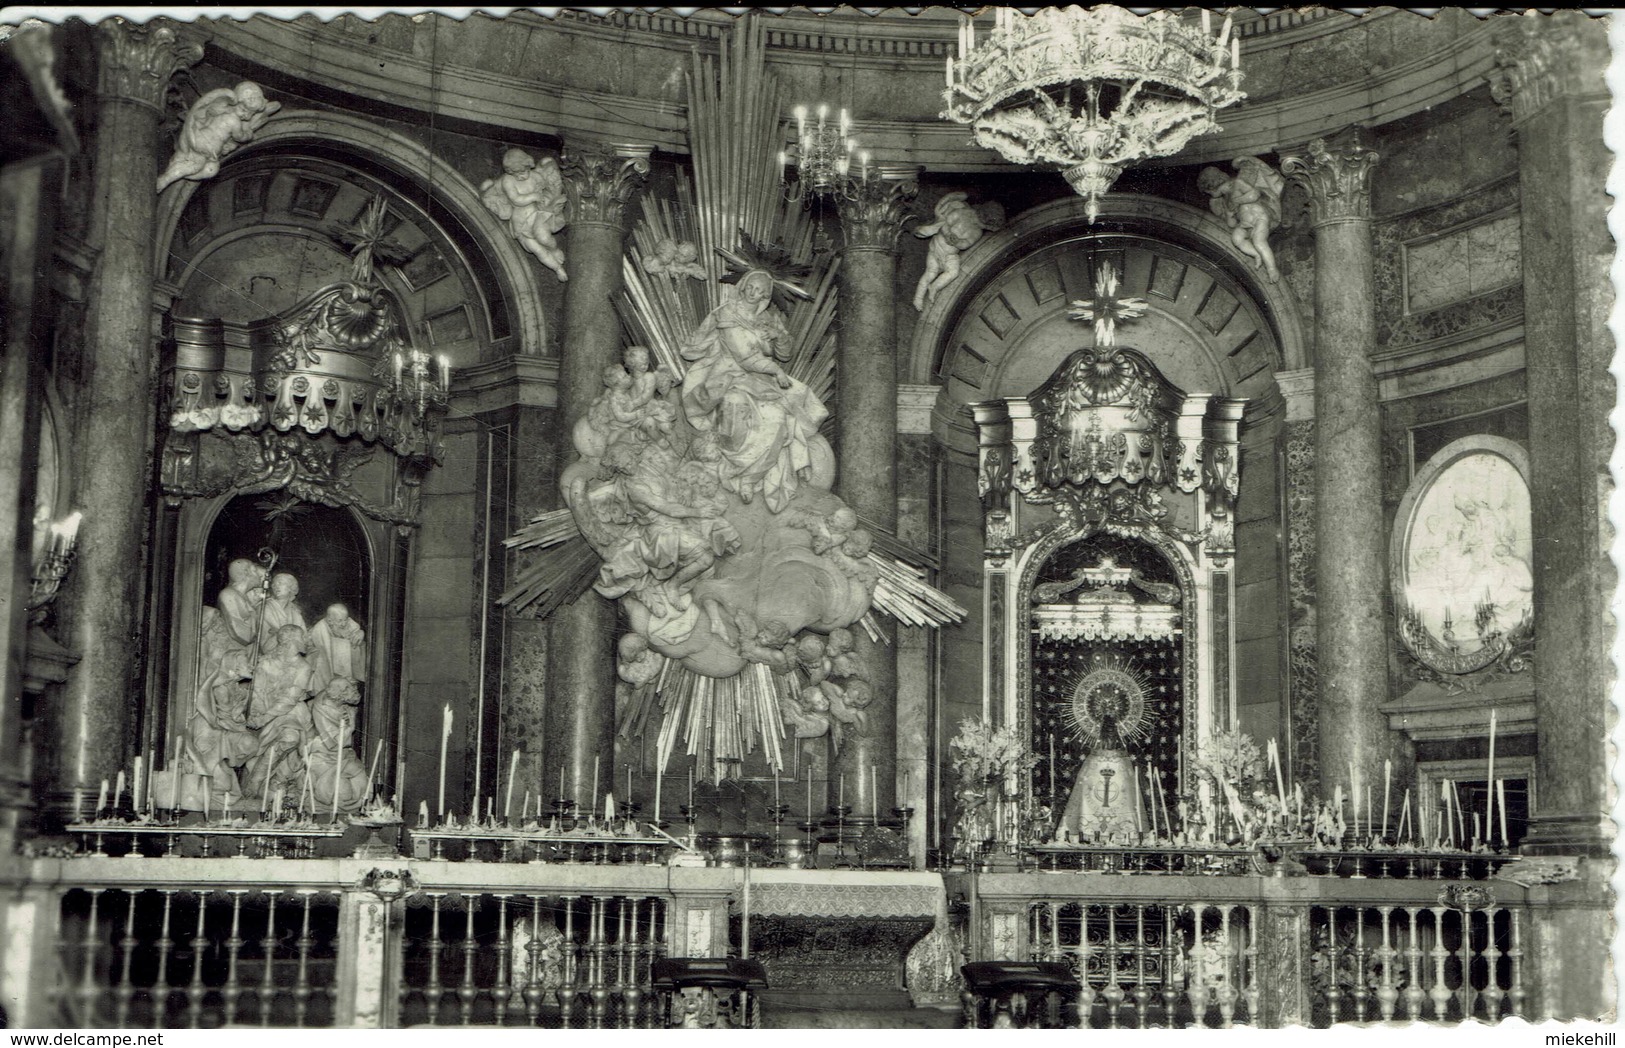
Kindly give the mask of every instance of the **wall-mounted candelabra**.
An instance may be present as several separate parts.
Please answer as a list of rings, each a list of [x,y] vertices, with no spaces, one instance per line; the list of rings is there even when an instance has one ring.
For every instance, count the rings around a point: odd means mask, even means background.
[[[70,571],[76,547],[78,529],[83,515],[76,510],[63,519],[50,525],[48,543],[43,554],[34,566],[27,610],[36,623],[53,601],[62,582]]]
[[[850,200],[858,197],[869,183],[882,181],[880,167],[874,163],[868,150],[859,148],[848,111],[843,108],[832,120],[828,104],[819,104],[814,111],[800,104],[793,111],[797,124],[795,143],[779,153],[779,164],[788,199],[805,203],[819,197]]]

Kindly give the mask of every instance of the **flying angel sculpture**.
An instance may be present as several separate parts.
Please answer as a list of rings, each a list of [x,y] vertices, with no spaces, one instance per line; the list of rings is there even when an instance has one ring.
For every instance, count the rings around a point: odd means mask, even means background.
[[[1274,254],[1268,243],[1269,234],[1280,224],[1282,215],[1281,200],[1285,179],[1257,157],[1239,157],[1232,162],[1238,174],[1232,177],[1216,167],[1205,167],[1198,176],[1198,187],[1210,196],[1210,209],[1229,226],[1233,244],[1255,267],[1263,269],[1271,283],[1280,279]]]
[[[157,180],[156,191],[160,193],[169,185],[180,180],[204,181],[217,174],[222,159],[248,141],[281,107],[281,103],[267,100],[258,84],[246,80],[231,88],[219,88],[205,93],[189,110],[179,134],[175,152],[167,168]]]

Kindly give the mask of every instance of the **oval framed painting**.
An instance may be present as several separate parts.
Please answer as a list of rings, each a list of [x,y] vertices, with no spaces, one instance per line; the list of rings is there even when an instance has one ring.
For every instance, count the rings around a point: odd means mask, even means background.
[[[1531,508],[1527,451],[1514,442],[1500,437],[1472,436],[1455,440],[1435,454],[1415,477],[1400,504],[1391,541],[1390,570],[1398,629],[1403,643],[1416,659],[1436,672],[1461,675],[1483,669],[1509,653],[1533,632]]]

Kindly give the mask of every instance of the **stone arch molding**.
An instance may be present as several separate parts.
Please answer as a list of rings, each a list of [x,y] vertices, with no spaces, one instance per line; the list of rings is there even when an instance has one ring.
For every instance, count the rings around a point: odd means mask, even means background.
[[[1151,303],[1146,317],[1118,329],[1118,343],[1143,350],[1181,389],[1249,398],[1249,416],[1262,417],[1279,399],[1274,372],[1306,366],[1308,344],[1298,307],[1285,285],[1260,282],[1230,251],[1228,229],[1213,216],[1181,204],[1150,196],[1120,193],[1107,198],[1105,211],[1093,226],[1088,224],[1082,199],[1070,198],[1033,208],[964,253],[961,279],[922,313],[909,351],[911,380],[940,387],[932,415],[933,434],[950,451],[975,454],[975,432],[967,406],[978,401],[1026,394],[1043,382],[1069,351],[1092,342],[1090,329],[1065,317],[1070,301],[1090,295],[1093,266],[1109,260],[1123,277],[1120,294],[1141,296]]]
[[[251,143],[232,156],[233,162],[263,156],[295,141],[323,140],[347,146],[389,170],[414,187],[432,192],[472,237],[485,262],[500,282],[512,319],[511,343],[518,354],[541,355],[548,346],[545,317],[536,290],[537,268],[480,200],[478,190],[451,165],[411,138],[381,127],[358,115],[285,108],[271,118]],[[207,184],[185,181],[168,188],[159,198],[155,244],[157,273],[167,272],[166,255],[178,232],[181,218],[194,194]]]

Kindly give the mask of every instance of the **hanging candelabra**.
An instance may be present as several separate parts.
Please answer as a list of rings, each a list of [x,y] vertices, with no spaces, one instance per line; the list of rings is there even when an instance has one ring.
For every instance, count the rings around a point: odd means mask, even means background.
[[[871,181],[880,181],[880,170],[873,164],[869,151],[858,149],[849,113],[843,107],[835,120],[830,119],[830,106],[819,103],[814,114],[806,105],[797,105],[792,111],[797,123],[795,142],[777,156],[788,199],[806,203],[817,197],[856,199]]]
[[[30,595],[26,610],[38,619],[54,599],[61,584],[70,571],[76,547],[77,533],[82,517],[81,512],[75,511],[62,520],[50,525],[48,544],[33,570]]]

